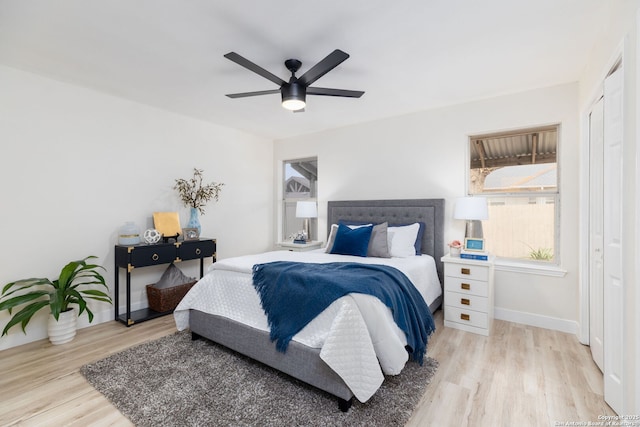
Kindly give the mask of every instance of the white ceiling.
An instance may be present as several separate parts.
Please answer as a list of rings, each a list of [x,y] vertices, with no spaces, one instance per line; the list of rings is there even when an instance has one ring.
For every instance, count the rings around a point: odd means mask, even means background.
[[[609,1],[597,0],[409,0],[392,2],[387,0],[262,1],[216,0],[0,0],[0,63],[63,81],[274,139],[284,138],[493,96],[579,80],[594,42],[599,37]],[[222,57],[232,50],[288,81],[289,73],[282,62],[289,57],[303,61],[300,75],[338,47],[352,56],[313,85],[366,91],[361,99],[308,96],[305,113],[291,113],[281,108],[279,94],[237,99],[227,98],[224,94],[278,88],[275,84]]]

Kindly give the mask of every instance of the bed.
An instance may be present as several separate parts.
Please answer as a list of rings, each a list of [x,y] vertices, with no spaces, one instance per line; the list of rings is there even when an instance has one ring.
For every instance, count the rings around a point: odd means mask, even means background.
[[[184,298],[174,312],[178,330],[190,328],[193,339],[206,338],[274,368],[337,397],[340,409],[345,412],[351,406],[354,396],[361,401],[366,401],[382,383],[384,374],[398,374],[406,362],[407,355],[398,353],[400,333],[390,330],[396,325],[379,327],[381,332],[373,333],[367,322],[382,323],[377,321],[387,315],[380,310],[391,312],[371,296],[351,294],[336,301],[294,337],[284,353],[277,350],[271,339],[264,319],[247,320],[244,313],[259,311],[254,306],[261,303],[246,271],[255,263],[288,260],[309,263],[333,262],[339,256],[350,262],[359,257],[326,254],[324,250],[307,252],[277,251],[218,261]],[[442,298],[443,266],[440,260],[444,250],[443,229],[444,199],[416,199],[412,200],[334,201],[328,202],[327,235],[331,230],[331,225],[343,222],[354,224],[380,223],[401,224],[425,223],[420,252],[429,256],[406,259],[358,259],[362,261],[392,265],[399,269],[414,282],[432,283],[428,292],[422,285],[419,289],[432,313],[441,306]],[[423,279],[416,276],[423,267],[433,270]],[[229,292],[235,295],[227,300]],[[434,294],[433,285],[439,289]]]

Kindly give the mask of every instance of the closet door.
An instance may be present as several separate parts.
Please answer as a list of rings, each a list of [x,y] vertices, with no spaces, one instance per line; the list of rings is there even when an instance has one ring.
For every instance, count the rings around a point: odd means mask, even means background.
[[[604,241],[604,391],[605,401],[619,414],[623,414],[623,357],[624,317],[622,253],[623,223],[622,219],[623,159],[623,70],[621,66],[604,80],[604,190],[603,197]]]
[[[603,171],[604,167],[603,156],[604,132],[604,100],[601,98],[593,107],[589,117],[590,121],[589,185],[590,192],[589,241],[590,264],[589,271],[589,344],[593,359],[601,371],[604,371],[604,295],[603,288],[604,284],[603,247]]]

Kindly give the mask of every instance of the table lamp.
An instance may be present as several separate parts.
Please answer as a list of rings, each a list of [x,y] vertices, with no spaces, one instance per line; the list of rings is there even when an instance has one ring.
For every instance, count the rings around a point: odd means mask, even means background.
[[[304,230],[306,234],[306,241],[310,241],[309,218],[317,218],[318,214],[317,209],[317,205],[315,201],[298,201],[296,205],[296,218],[304,218]]]
[[[486,198],[482,197],[462,197],[457,199],[454,212],[454,218],[466,220],[465,238],[483,238],[483,233],[481,220],[485,220],[488,219],[488,207]]]

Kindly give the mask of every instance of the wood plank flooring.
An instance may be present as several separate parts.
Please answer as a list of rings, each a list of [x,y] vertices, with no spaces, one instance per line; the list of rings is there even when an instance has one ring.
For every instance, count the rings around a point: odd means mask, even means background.
[[[444,327],[441,310],[436,315],[437,331],[429,342],[428,355],[438,360],[441,365],[407,426],[552,426],[569,421],[598,421],[598,415],[614,415],[604,401],[602,375],[591,359],[588,347],[582,346],[573,335],[495,320],[493,333],[489,338]],[[128,327],[114,321],[82,329],[71,343],[54,347],[44,340],[0,352],[0,426],[131,426],[130,422],[84,380],[79,371],[81,366],[132,346],[167,335],[175,331],[172,315]]]

